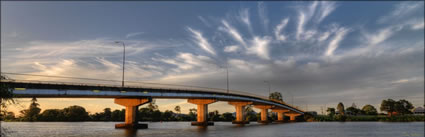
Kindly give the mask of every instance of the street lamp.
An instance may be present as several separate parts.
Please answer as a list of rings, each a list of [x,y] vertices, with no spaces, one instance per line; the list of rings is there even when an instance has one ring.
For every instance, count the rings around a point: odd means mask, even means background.
[[[120,42],[123,46],[123,62],[122,77],[122,87],[124,87],[124,77],[125,63],[125,43],[121,41],[115,41],[115,43],[120,44]]]
[[[268,84],[269,97],[270,99],[270,95],[271,85],[269,81],[265,81],[263,82]]]
[[[227,93],[229,93],[229,77],[228,66],[228,62],[226,65],[226,69],[227,83]]]
[[[228,65],[227,63],[225,67],[226,71],[226,76],[227,90],[226,90],[228,94],[229,92],[229,76]],[[219,66],[221,68],[225,68],[223,66]]]

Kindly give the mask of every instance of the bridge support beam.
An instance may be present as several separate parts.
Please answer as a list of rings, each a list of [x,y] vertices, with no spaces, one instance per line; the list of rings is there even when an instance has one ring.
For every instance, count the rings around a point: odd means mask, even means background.
[[[246,105],[252,104],[252,102],[235,101],[229,101],[228,104],[235,106],[236,112],[236,120],[231,122],[233,123],[231,124],[249,124],[249,121],[246,121],[244,115],[244,110]]]
[[[216,102],[216,99],[188,99],[188,103],[196,104],[197,106],[197,122],[192,122],[191,125],[196,126],[207,126],[214,125],[214,123],[212,122],[208,122],[208,104],[210,104]]]
[[[136,114],[138,107],[138,106],[142,105],[151,101],[151,99],[138,99],[120,98],[115,98],[114,101],[114,103],[121,105],[126,107],[125,112],[125,123],[115,125],[115,128],[125,128],[140,129],[144,129],[148,128],[147,124],[138,124],[137,120],[136,119]]]
[[[283,123],[284,121],[284,113],[289,112],[289,110],[285,109],[272,109],[272,112],[276,112],[278,116],[278,120],[274,122]]]
[[[270,105],[254,105],[255,108],[261,109],[261,120],[257,121],[260,123],[264,123],[265,124],[269,123],[268,118],[267,120],[268,113],[268,109],[272,108],[272,106]]]
[[[295,119],[296,117],[302,115],[298,113],[284,113],[285,116],[289,116],[290,117],[290,121],[295,121]]]

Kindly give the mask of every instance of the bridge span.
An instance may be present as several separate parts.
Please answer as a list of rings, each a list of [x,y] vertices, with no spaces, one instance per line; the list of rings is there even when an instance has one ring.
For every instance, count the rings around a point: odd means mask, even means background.
[[[125,123],[115,125],[116,128],[147,128],[147,124],[138,124],[136,120],[136,113],[138,106],[148,103],[154,98],[181,99],[187,99],[188,103],[197,104],[197,121],[192,123],[192,125],[201,125],[199,126],[213,125],[213,123],[208,121],[207,117],[209,104],[219,101],[227,101],[229,104],[234,106],[236,111],[236,120],[232,122],[235,124],[248,124],[249,122],[244,120],[244,106],[251,105],[261,110],[261,118],[260,123],[267,123],[272,122],[267,119],[267,114],[269,109],[278,114],[278,118],[277,122],[283,122],[284,115],[289,116],[291,121],[295,121],[295,117],[305,114],[302,110],[280,101],[272,100],[266,97],[244,92],[230,90],[210,88],[189,86],[147,83],[122,87],[122,86],[98,84],[91,84],[81,83],[38,81],[14,80],[1,80],[1,83],[14,90],[12,91],[16,98],[28,98],[32,97],[45,98],[114,98],[115,103],[126,107],[125,118]]]

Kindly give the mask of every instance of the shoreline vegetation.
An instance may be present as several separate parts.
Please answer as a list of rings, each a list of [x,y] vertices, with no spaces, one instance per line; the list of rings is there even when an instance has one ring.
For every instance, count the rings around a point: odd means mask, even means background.
[[[295,121],[302,122],[359,122],[363,121],[376,122],[412,122],[425,121],[425,115],[421,114],[414,114],[410,111],[413,107],[407,100],[393,101],[389,99],[383,101],[383,105],[381,105],[381,110],[386,111],[388,107],[391,113],[384,114],[380,113],[378,114],[376,109],[371,105],[365,105],[362,109],[358,109],[354,104],[346,109],[345,110],[342,103],[338,104],[336,112],[334,108],[327,108],[328,115],[315,115],[311,112],[307,112],[302,116],[297,117]],[[46,109],[42,113],[36,98],[33,98],[29,108],[19,112],[22,114],[16,117],[14,113],[5,111],[1,113],[0,121],[11,122],[63,122],[104,121],[124,121],[125,113],[125,109],[117,110],[112,110],[109,108],[105,108],[103,112],[99,112],[91,114],[83,107],[75,105],[62,109]],[[189,109],[189,114],[182,114],[180,106],[174,107],[174,112],[170,110],[160,111],[154,100],[146,106],[138,110],[137,115],[137,120],[140,121],[161,122],[170,121],[196,121],[196,108]],[[221,114],[216,110],[208,113],[208,119],[211,121],[225,121],[230,122],[236,119],[233,113],[227,112]],[[261,113],[257,113],[253,111],[252,106],[247,106],[245,110],[246,114],[246,121],[257,121],[260,117]],[[277,120],[277,113],[270,113],[268,118],[271,122]],[[289,117],[284,116],[284,120],[289,122]],[[384,103],[389,101],[394,103]]]

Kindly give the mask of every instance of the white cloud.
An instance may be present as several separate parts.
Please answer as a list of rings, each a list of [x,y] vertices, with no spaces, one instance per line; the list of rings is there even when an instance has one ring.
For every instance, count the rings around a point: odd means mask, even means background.
[[[197,67],[204,70],[213,69],[217,67],[214,63],[214,60],[206,56],[199,55],[195,55],[191,53],[178,53],[176,57],[172,58],[154,59],[161,61],[165,63],[174,65],[178,67],[179,68],[174,70],[178,72],[183,72],[188,70],[193,69]]]
[[[342,41],[347,33],[348,33],[348,29],[344,28],[339,28],[339,29],[335,34],[334,38],[331,40],[325,53],[326,56],[332,56],[335,50],[338,48],[340,41]]]
[[[411,27],[412,30],[417,30],[424,29],[424,21],[423,20],[412,24]]]
[[[224,52],[230,52],[228,53],[232,52],[235,52],[240,48],[236,45],[230,45],[232,46],[227,46],[224,48]]]
[[[210,44],[207,39],[203,37],[202,33],[199,31],[191,29],[193,28],[188,27],[188,29],[191,33],[192,31],[193,37],[198,41],[196,41],[199,46],[204,50],[213,55],[216,55],[215,51]]]
[[[320,4],[320,8],[318,10],[318,15],[319,13],[318,17],[317,22],[320,22],[336,9],[336,6],[334,2],[329,2],[321,1]]]
[[[282,34],[281,34],[283,30],[287,25],[289,21],[289,18],[284,18],[286,19],[282,19],[281,23],[277,25],[274,31],[276,39],[280,41],[284,41],[286,40],[286,36]]]
[[[222,20],[222,22],[224,26],[224,28],[222,27],[218,28],[220,29],[227,32],[231,36],[238,42],[244,46],[246,49],[246,44],[240,33],[234,28],[231,26],[230,26],[228,22],[224,20]]]
[[[291,68],[295,67],[296,63],[296,60],[292,57],[291,57],[286,60],[278,60],[274,61],[274,63],[281,67],[288,69]]]
[[[378,32],[374,34],[369,34],[365,36],[368,37],[369,46],[370,45],[375,45],[380,43],[384,41],[393,35],[395,31],[393,27],[389,27],[382,29]]]
[[[329,38],[327,37],[329,37],[331,33],[329,32],[325,32],[322,34],[323,35],[319,37],[318,41],[321,42],[327,39]]]
[[[143,34],[143,32],[133,32],[135,33],[130,33],[126,35],[126,37],[127,39],[133,37]]]
[[[269,44],[271,40],[269,37],[262,37],[264,38],[258,37],[253,37],[255,38],[251,41],[252,45],[252,46],[248,48],[248,54],[254,54],[263,59],[269,60],[270,59],[269,52]]]
[[[382,17],[378,19],[378,23],[384,23],[391,22],[394,20],[399,20],[403,18],[409,17],[409,15],[416,12],[416,11],[422,7],[423,7],[424,3],[422,2],[415,2],[411,1],[413,2],[403,2],[395,6],[393,11],[388,15]]]
[[[249,10],[247,9],[242,9],[241,11],[240,9],[239,16],[240,14],[240,19],[243,23],[249,27],[251,26],[249,15]]]
[[[300,14],[299,12],[299,17],[298,17],[299,19],[297,28],[296,37],[297,40],[300,40],[300,35],[303,33],[304,29],[305,18],[305,14],[301,12]]]
[[[393,84],[400,84],[412,82],[417,82],[424,81],[424,78],[422,77],[410,77],[412,78],[408,78],[396,80],[391,82]]]

